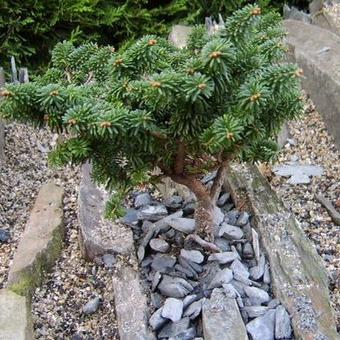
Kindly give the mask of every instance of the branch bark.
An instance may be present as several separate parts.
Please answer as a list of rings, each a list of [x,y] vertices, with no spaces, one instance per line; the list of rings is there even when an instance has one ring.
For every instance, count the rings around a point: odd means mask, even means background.
[[[177,176],[178,175],[182,174],[184,169],[185,151],[185,144],[184,146],[183,142],[179,142],[175,162],[174,168],[174,172]]]
[[[227,162],[228,161],[223,161],[218,169],[217,174],[213,182],[213,186],[211,188],[210,192],[210,196],[214,204],[215,204],[219,196],[225,177]]]

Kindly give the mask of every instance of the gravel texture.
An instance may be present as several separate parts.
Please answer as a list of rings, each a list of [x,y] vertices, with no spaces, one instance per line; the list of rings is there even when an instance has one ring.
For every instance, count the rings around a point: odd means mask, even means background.
[[[337,314],[338,330],[340,326],[340,227],[333,223],[327,212],[315,198],[315,194],[320,194],[328,198],[336,208],[340,212],[340,157],[332,139],[327,131],[319,113],[315,111],[312,103],[308,102],[306,109],[306,115],[303,119],[289,123],[291,138],[282,151],[278,164],[287,164],[292,161],[301,164],[318,165],[324,167],[324,175],[311,177],[311,182],[307,184],[292,185],[288,183],[286,177],[275,176],[271,177],[271,184],[282,198],[285,203],[295,214],[305,232],[314,243],[318,252],[323,259],[330,279],[330,288],[332,304]]]

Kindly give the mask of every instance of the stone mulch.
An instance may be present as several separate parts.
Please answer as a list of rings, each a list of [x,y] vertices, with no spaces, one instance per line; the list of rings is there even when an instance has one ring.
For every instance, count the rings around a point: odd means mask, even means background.
[[[314,108],[310,101],[306,108],[307,115],[303,118],[289,124],[291,138],[282,151],[278,164],[296,163],[322,166],[325,172],[321,177],[316,176],[311,178],[311,182],[307,184],[292,185],[288,183],[286,177],[275,176],[271,177],[271,184],[286,204],[296,216],[305,232],[314,243],[319,254],[323,258],[330,280],[330,288],[332,304],[337,313],[338,329],[340,328],[340,238],[339,226],[334,224],[325,209],[315,199],[315,194],[320,194],[327,197],[340,212],[340,155],[335,146],[333,140],[327,131],[321,116]]]

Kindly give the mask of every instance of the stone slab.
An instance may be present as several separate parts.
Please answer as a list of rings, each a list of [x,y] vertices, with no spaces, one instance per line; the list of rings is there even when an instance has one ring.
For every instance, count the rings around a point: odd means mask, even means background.
[[[33,327],[31,317],[30,306],[28,302],[28,298],[19,295],[9,290],[5,289],[0,289],[0,340],[33,340]]]
[[[5,139],[4,126],[3,122],[0,121],[0,165],[4,162],[5,158],[4,150],[5,144]]]
[[[139,275],[137,270],[125,264],[119,265],[113,277],[113,289],[120,340],[151,340],[156,339],[148,327],[148,314],[147,299],[145,294],[142,289],[139,278]]]
[[[9,272],[8,284],[8,288],[21,295],[30,295],[35,287],[39,286],[46,271],[51,269],[60,254],[62,247],[64,234],[63,213],[62,205],[63,199],[63,189],[52,182],[50,182],[42,186],[39,192],[30,216],[22,235]]]
[[[337,335],[334,314],[330,304],[327,275],[321,259],[310,241],[305,235],[292,213],[288,212],[267,181],[261,174],[257,167],[252,165],[239,165],[233,164],[227,169],[227,173],[225,186],[232,196],[237,206],[243,205],[252,212],[254,224],[259,234],[270,264],[273,288],[274,293],[290,314],[296,338],[308,340],[325,339],[337,339]]]
[[[222,289],[214,289],[211,298],[206,300],[203,304],[202,314],[203,330],[205,340],[248,340],[247,332],[244,324],[237,304],[235,298],[229,298],[224,294]]]
[[[304,71],[304,77],[302,77],[302,87],[310,96],[317,109],[323,117],[328,130],[333,136],[338,149],[340,149],[340,95],[340,37],[329,31],[313,25],[293,20],[284,20],[285,29],[288,31],[287,42],[290,48],[288,55],[288,60],[296,62]]]
[[[110,194],[103,188],[101,188],[94,184],[91,178],[91,165],[87,163],[82,166],[82,178],[79,191],[79,210],[78,210],[80,225],[80,243],[83,256],[89,260],[93,260],[105,254],[129,254],[134,252],[132,233],[131,229],[123,225],[104,218],[105,206]]]

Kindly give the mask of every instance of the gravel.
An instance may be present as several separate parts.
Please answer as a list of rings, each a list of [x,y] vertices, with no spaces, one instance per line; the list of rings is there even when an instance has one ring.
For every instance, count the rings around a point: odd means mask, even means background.
[[[340,212],[340,155],[334,144],[332,137],[328,134],[321,116],[314,109],[313,104],[309,101],[306,110],[307,115],[302,119],[288,124],[291,135],[291,143],[287,143],[281,153],[278,164],[287,164],[293,160],[302,164],[318,165],[323,167],[324,171],[322,176],[311,177],[311,182],[307,184],[293,185],[288,183],[286,178],[278,176],[270,177],[272,186],[295,215],[305,232],[314,243],[317,250],[323,259],[329,276],[332,305],[337,314],[338,328],[340,330],[340,239],[339,227],[334,224],[325,209],[315,199],[315,194],[321,194],[327,197]]]

